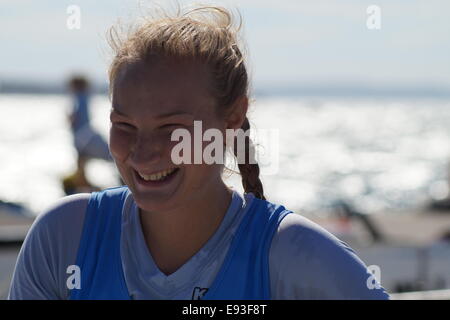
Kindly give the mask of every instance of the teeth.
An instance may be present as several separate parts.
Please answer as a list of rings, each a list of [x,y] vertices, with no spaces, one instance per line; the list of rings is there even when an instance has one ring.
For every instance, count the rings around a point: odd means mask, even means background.
[[[165,177],[173,172],[177,168],[172,168],[170,169],[150,175],[147,175],[139,173],[140,177],[141,177],[146,181],[157,181],[161,180]]]

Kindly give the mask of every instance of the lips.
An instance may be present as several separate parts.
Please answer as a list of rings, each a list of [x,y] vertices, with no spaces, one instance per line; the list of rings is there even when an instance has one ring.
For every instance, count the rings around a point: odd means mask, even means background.
[[[146,174],[139,172],[138,173],[140,177],[146,181],[158,181],[163,180],[168,176],[174,172],[177,168],[174,167],[174,168],[167,169],[162,171],[151,174]]]
[[[149,174],[144,174],[135,170],[134,171],[135,180],[139,186],[147,188],[151,187],[161,187],[165,186],[169,184],[179,175],[180,169],[178,168],[171,168],[162,171]]]

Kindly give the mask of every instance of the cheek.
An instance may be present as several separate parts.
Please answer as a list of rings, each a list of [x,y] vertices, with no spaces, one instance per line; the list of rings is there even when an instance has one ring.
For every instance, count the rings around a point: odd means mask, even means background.
[[[115,160],[120,162],[124,162],[128,156],[135,139],[133,134],[120,130],[116,128],[112,127],[110,130],[110,149],[111,153]]]
[[[189,190],[203,190],[206,188],[210,188],[217,183],[220,182],[222,169],[221,165],[213,164],[210,165],[206,164],[199,164],[195,165],[189,165],[188,172]]]

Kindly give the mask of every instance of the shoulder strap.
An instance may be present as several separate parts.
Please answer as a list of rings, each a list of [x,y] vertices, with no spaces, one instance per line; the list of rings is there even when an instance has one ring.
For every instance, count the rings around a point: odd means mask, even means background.
[[[269,253],[273,236],[278,226],[284,217],[291,212],[282,206],[273,204],[267,201],[256,198],[254,198],[233,239],[231,245],[221,269],[218,274],[213,284],[203,298],[205,300],[266,300],[270,299]]]
[[[126,285],[123,273],[120,255],[120,244],[122,208],[129,190],[126,186],[106,189],[100,192],[93,192],[88,203],[82,235],[77,255],[77,265],[80,269],[81,279],[81,289],[74,288],[71,292],[70,299],[78,300],[85,299],[108,299],[112,300],[119,299],[130,299]]]

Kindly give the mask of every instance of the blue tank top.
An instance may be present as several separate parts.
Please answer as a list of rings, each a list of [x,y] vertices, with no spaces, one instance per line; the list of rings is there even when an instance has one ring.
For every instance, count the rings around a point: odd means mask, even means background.
[[[122,211],[126,198],[130,191],[127,187],[123,186],[92,193],[87,207],[83,230],[77,254],[76,265],[80,268],[81,284],[80,290],[75,288],[71,290],[69,300],[127,300],[131,299],[126,285],[120,253],[120,246]],[[245,216],[240,223],[223,263],[213,283],[201,300],[270,300],[269,253],[272,238],[279,224],[284,217],[291,212],[283,207],[254,197]]]

